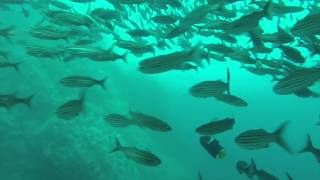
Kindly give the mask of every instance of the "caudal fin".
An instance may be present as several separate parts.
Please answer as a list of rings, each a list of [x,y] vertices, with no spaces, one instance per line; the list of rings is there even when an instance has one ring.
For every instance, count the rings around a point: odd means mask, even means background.
[[[307,138],[307,142],[305,146],[302,150],[299,151],[299,153],[303,153],[312,151],[314,148],[310,135],[308,133]]]
[[[119,141],[117,137],[114,139],[116,140],[116,144],[115,148],[111,151],[108,153],[113,153],[121,150],[122,146]]]
[[[17,63],[13,63],[12,66],[17,72],[20,72],[20,66],[22,63],[23,62],[19,62]]]
[[[263,8],[263,12],[265,17],[270,20],[272,19],[271,11],[270,8],[272,1],[273,0],[269,0]]]
[[[106,88],[105,85],[108,78],[108,76],[106,76],[106,77],[99,81],[98,82],[98,83],[104,90]]]
[[[34,96],[35,95],[32,95],[28,97],[24,99],[23,99],[22,103],[26,105],[31,108],[32,106],[32,100]]]
[[[274,134],[276,139],[275,138],[275,142],[288,152],[291,153],[292,153],[292,152],[288,145],[283,136],[284,132],[286,129],[289,123],[288,121],[284,122],[273,134]]]
[[[11,42],[11,39],[10,39],[13,34],[13,30],[15,29],[15,26],[12,26],[8,27],[4,29],[0,30],[0,36],[1,36],[10,42]]]
[[[124,53],[123,56],[122,54],[120,58],[126,63],[128,63],[127,56],[128,56],[128,52]]]

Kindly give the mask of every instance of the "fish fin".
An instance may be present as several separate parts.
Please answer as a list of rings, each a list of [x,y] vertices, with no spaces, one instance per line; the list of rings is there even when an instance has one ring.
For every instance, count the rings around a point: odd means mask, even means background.
[[[80,99],[79,99],[82,104],[84,103],[86,94],[87,93],[85,89],[83,90],[81,90],[80,93]]]
[[[251,163],[249,167],[250,169],[249,168],[250,172],[250,173],[255,174],[256,174],[257,170],[256,164],[253,158],[251,158]]]
[[[284,132],[287,127],[289,123],[289,121],[284,122],[278,129],[274,130],[276,131],[272,134],[274,134],[276,139],[275,138],[276,143],[286,150],[286,151],[290,153],[292,152],[286,142],[283,137]]]
[[[307,136],[307,142],[305,146],[302,150],[299,151],[299,153],[303,153],[312,151],[314,148],[312,141],[312,140],[309,134]]]
[[[119,139],[118,138],[118,137],[115,138],[116,142],[116,145],[114,149],[109,152],[109,153],[113,153],[121,150],[122,146],[120,143]]]
[[[98,81],[98,83],[104,90],[106,88],[105,85],[108,78],[108,76],[104,77],[103,79]]]
[[[227,92],[229,96],[230,94],[230,72],[228,67],[227,69],[227,81],[228,87]]]

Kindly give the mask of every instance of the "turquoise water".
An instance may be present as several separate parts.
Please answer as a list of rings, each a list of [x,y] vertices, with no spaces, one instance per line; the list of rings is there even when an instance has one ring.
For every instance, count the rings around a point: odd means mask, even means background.
[[[248,179],[244,174],[240,175],[236,169],[237,160],[243,160],[249,162],[252,157],[259,168],[269,172],[280,179],[287,179],[284,173],[288,172],[294,179],[301,180],[309,179],[314,180],[320,179],[319,162],[309,153],[297,153],[305,146],[307,134],[311,135],[315,147],[320,147],[319,138],[319,126],[314,125],[318,122],[320,100],[316,98],[302,98],[292,95],[278,95],[272,90],[275,83],[270,76],[257,76],[241,68],[241,63],[229,59],[225,62],[213,61],[206,63],[197,71],[172,71],[156,74],[144,74],[138,71],[139,62],[146,58],[152,57],[153,53],[146,53],[139,57],[129,52],[126,63],[120,60],[113,62],[96,62],[81,58],[65,63],[59,58],[40,58],[29,56],[24,48],[29,45],[38,45],[48,47],[58,47],[64,49],[73,46],[73,40],[44,40],[31,37],[28,30],[46,20],[38,4],[26,3],[22,5],[5,5],[11,9],[0,10],[0,27],[15,26],[14,33],[10,41],[0,37],[1,50],[8,51],[8,59],[14,62],[22,62],[17,73],[13,68],[0,68],[0,94],[13,94],[19,97],[27,97],[33,94],[32,107],[18,105],[8,110],[4,108],[0,108],[0,177],[4,180],[164,180],[187,180],[198,179],[198,172],[201,172],[203,179],[232,180]],[[84,110],[79,116],[69,121],[58,118],[55,113],[59,106],[69,100],[79,98],[82,89],[62,87],[59,82],[62,78],[74,74],[94,77],[100,79],[108,76],[105,90],[97,85],[86,90]],[[234,141],[235,137],[246,130],[262,128],[271,133],[284,121],[291,121],[284,135],[294,153],[289,154],[274,143],[268,148],[250,151],[240,148]],[[231,80],[230,84],[232,93],[248,101],[248,107],[235,107],[210,98],[196,98],[189,94],[190,87],[199,82],[209,80],[226,80],[226,69],[230,69]],[[224,148],[227,156],[223,159],[213,159],[199,143],[199,135],[194,131],[198,126],[207,122],[233,116],[236,122],[232,130],[215,136]],[[170,124],[172,131],[163,133],[133,126],[118,128],[110,126],[104,119],[106,115],[112,113],[127,114],[130,110],[143,112],[159,118]],[[144,166],[129,159],[121,152],[109,153],[115,146],[117,136],[122,145],[136,147],[156,154],[161,160],[161,165],[154,167]],[[136,21],[140,20],[146,29],[152,29],[157,26],[140,16],[149,9],[144,5],[133,5],[131,9],[127,7],[121,11],[128,11],[131,20]],[[99,0],[89,4],[63,1],[73,7],[73,11],[84,14],[96,8],[113,8],[109,3]],[[282,17],[280,22],[282,27],[289,29],[310,12],[307,10]],[[176,38],[171,41],[165,40],[171,47],[164,50],[155,47],[155,55],[162,55],[183,50]],[[112,33],[99,33],[101,40],[92,46],[107,49],[115,43]],[[277,16],[271,20],[261,19],[260,26],[266,33],[277,32]],[[187,40],[193,45],[204,43],[221,43],[217,38],[200,36],[194,31],[195,36]],[[311,58],[307,48],[298,47],[308,61],[300,66],[307,67],[315,66],[319,58],[319,54]],[[238,44],[227,44],[235,48],[247,47],[247,35],[237,35]],[[114,32],[124,39],[131,39],[124,29],[115,25]],[[204,2],[183,1],[183,5],[190,11]],[[297,5],[307,8],[314,1],[289,1],[287,5]],[[281,59],[281,51],[275,48],[270,56]],[[149,44],[156,43],[158,38],[144,38]],[[112,51],[122,54],[127,52],[116,46]],[[21,12],[22,7],[29,11],[30,16],[24,16]],[[240,2],[235,5],[240,9],[246,7],[246,3]],[[319,84],[315,84],[311,89],[320,91]],[[43,1],[44,7],[48,8],[47,2]]]

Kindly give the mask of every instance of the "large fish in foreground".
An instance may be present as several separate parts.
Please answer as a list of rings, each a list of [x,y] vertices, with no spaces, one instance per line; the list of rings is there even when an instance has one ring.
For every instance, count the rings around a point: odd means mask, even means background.
[[[235,138],[235,142],[241,147],[248,150],[252,150],[268,148],[269,147],[271,143],[275,143],[282,147],[284,149],[289,152],[291,152],[290,148],[289,147],[283,137],[283,134],[289,122],[285,122],[277,129],[274,132],[270,133],[263,129],[256,129],[248,130],[240,134]]]
[[[140,150],[140,149],[134,147],[122,146],[117,138],[116,139],[116,147],[109,153],[113,153],[119,151],[123,152],[126,156],[127,158],[132,160],[140,164],[142,164],[148,166],[157,166],[161,164],[161,161],[157,156],[150,152],[144,150]]]

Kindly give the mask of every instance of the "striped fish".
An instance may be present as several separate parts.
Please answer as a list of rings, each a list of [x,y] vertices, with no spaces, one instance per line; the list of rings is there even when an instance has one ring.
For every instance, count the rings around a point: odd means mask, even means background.
[[[189,92],[192,96],[201,98],[214,97],[219,96],[226,92],[228,93],[226,94],[230,94],[230,72],[228,67],[227,72],[227,81],[226,83],[220,80],[214,81],[204,81],[197,84],[196,84],[190,88]]]
[[[218,80],[219,81],[204,81],[199,83],[195,85],[190,88],[189,92],[192,96],[201,98],[214,97],[218,95],[222,94],[227,91],[229,87],[228,83]]]
[[[283,45],[280,45],[279,47],[290,60],[297,63],[304,63],[306,60],[305,59],[300,52],[296,49],[292,47]]]
[[[281,44],[293,42],[294,40],[294,38],[288,33],[283,29],[280,26],[278,21],[278,31],[275,33],[266,34],[262,34],[260,35],[261,39],[265,42],[269,42],[277,44]]]
[[[224,119],[210,122],[203,125],[202,125],[196,129],[196,132],[202,135],[213,135],[221,133],[226,131],[232,129],[235,123],[235,119],[233,118],[226,118]]]
[[[291,151],[283,138],[283,134],[288,124],[288,122],[284,122],[278,129],[272,133],[268,133],[266,130],[262,129],[258,129],[248,130],[240,134],[235,138],[235,142],[241,147],[248,150],[254,150],[259,149],[268,148],[271,143],[275,143],[279,145],[284,149],[289,152],[291,152]]]
[[[110,114],[105,117],[105,119],[111,126],[116,127],[127,127],[127,126],[136,124],[137,123],[133,120],[123,115],[119,114],[118,114],[112,113],[114,114]]]
[[[137,125],[139,126],[148,128],[152,130],[164,132],[171,131],[172,129],[170,125],[156,117],[151,116],[140,112],[136,112],[130,111],[130,115],[131,115],[134,121],[136,121]]]
[[[217,100],[228,104],[231,105],[239,107],[247,107],[248,105],[248,103],[244,100],[234,95],[228,94],[222,94],[218,96],[216,96],[216,98]]]
[[[251,57],[250,56],[247,52],[243,51],[238,51],[231,53],[227,54],[227,56],[233,60],[237,61],[241,63],[248,64],[256,64],[257,62],[256,60]]]
[[[116,147],[109,153],[113,153],[119,151],[123,152],[126,156],[127,158],[132,160],[140,164],[148,166],[157,166],[161,164],[161,161],[157,156],[150,152],[133,147],[128,147],[122,146],[117,138],[116,139]]]
[[[194,60],[198,60],[199,53],[197,48],[193,48],[193,49],[185,51],[182,51],[164,55],[162,55],[150,58],[143,60],[139,63],[139,71],[146,74],[153,74],[160,73],[172,70],[179,66],[181,64]]]
[[[51,48],[42,46],[38,46],[34,45],[36,46],[27,46],[26,49],[28,55],[35,57],[52,58],[56,58],[60,56],[62,54],[62,50],[54,48]]]
[[[84,93],[82,93],[80,97],[80,99],[77,99],[71,100],[65,103],[59,107],[56,111],[56,116],[62,119],[66,120],[70,120],[75,118],[81,114],[81,113],[84,109]]]
[[[304,18],[296,23],[292,28],[291,31],[293,35],[298,36],[306,37],[307,36],[312,36],[316,34],[320,34],[320,13],[314,13],[308,15]]]
[[[105,88],[105,83],[108,77],[106,77],[101,80],[97,80],[90,77],[84,76],[69,76],[60,80],[60,82],[63,86],[70,87],[91,87],[97,85],[102,86],[100,87]]]
[[[42,27],[38,26],[40,27],[34,27],[29,31],[30,35],[34,37],[39,39],[54,40],[61,40],[59,39],[65,40],[67,41],[69,36],[69,32],[67,31],[63,31],[55,29],[51,28],[53,27],[47,26]]]
[[[235,50],[232,48],[222,44],[207,44],[206,46],[205,44],[205,48],[209,51],[212,51],[216,53],[226,54],[233,53]]]
[[[287,76],[279,81],[278,82],[274,87],[273,90],[274,92],[281,95],[294,93],[313,85],[316,81],[320,79],[320,68],[310,68],[308,69],[299,69],[292,72]]]

